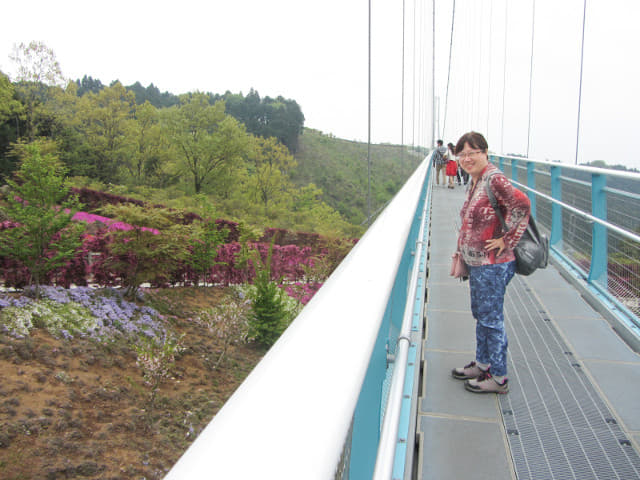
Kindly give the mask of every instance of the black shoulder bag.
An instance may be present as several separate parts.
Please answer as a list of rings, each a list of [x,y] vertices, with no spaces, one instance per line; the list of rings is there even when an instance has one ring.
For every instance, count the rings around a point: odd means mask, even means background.
[[[530,215],[527,228],[522,235],[518,243],[514,249],[514,253],[516,258],[516,273],[523,275],[529,275],[539,268],[544,268],[548,265],[549,248],[549,244],[547,236],[539,232],[533,216]],[[501,223],[505,234],[508,230],[504,218],[497,203],[495,196],[490,187],[488,178],[486,185],[486,191],[492,206]]]

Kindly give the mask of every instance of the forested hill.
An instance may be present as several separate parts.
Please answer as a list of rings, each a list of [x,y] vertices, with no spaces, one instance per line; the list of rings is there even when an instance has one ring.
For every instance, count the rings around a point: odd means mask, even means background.
[[[12,178],[24,160],[44,156],[50,164],[60,162],[70,187],[84,188],[186,211],[208,218],[213,216],[245,224],[257,230],[275,228],[316,233],[336,238],[354,238],[362,234],[368,213],[375,215],[395,194],[419,164],[422,156],[405,147],[389,145],[371,145],[371,213],[368,210],[367,144],[343,140],[304,127],[305,117],[294,99],[262,97],[253,89],[247,94],[190,92],[176,96],[151,85],[144,87],[138,82],[127,87],[116,81],[108,86],[87,76],[80,80],[49,85],[32,79],[44,76],[25,76],[12,81],[0,71],[0,186]],[[49,52],[35,43],[24,51],[26,62],[30,62],[33,48],[39,56]]]
[[[298,185],[314,184],[323,191],[323,200],[330,206],[340,212],[349,223],[359,225],[366,221],[368,183],[367,144],[340,139],[316,130],[305,128],[303,133],[299,138],[299,146],[295,156],[299,167],[292,173],[292,180]],[[418,166],[424,155],[408,148],[396,145],[378,144],[371,146],[371,194],[372,214],[384,206],[395,194]]]
[[[245,97],[242,93],[235,94],[228,91],[223,94],[211,93],[206,93],[209,103],[213,104],[222,99],[225,103],[225,111],[242,123],[250,134],[267,138],[275,137],[293,153],[297,150],[298,136],[301,134],[305,119],[300,107],[295,100],[286,99],[281,96],[273,98],[267,96],[262,98],[256,90],[252,89]],[[146,101],[158,109],[180,105],[180,96],[167,92],[162,92],[152,83],[145,88],[140,82],[136,82],[132,85],[126,86],[126,90],[134,94],[136,105],[143,105]],[[99,94],[105,87],[101,81],[86,75],[81,79],[76,80],[77,94],[82,96],[88,93]]]

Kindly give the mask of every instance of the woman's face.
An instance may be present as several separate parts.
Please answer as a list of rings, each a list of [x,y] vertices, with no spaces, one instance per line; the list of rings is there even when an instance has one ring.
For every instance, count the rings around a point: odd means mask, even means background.
[[[488,155],[482,150],[472,148],[467,142],[462,150],[458,155],[458,157],[461,167],[473,178],[477,180],[487,165],[488,163]]]

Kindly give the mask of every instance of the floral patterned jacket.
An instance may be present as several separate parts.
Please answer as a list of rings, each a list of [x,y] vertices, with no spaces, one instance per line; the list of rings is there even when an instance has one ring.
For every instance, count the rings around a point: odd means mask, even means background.
[[[464,261],[471,266],[487,265],[507,262],[515,260],[513,249],[517,244],[527,227],[530,213],[530,201],[525,194],[513,186],[500,170],[490,163],[482,173],[476,184],[471,186],[460,213],[461,219],[461,226],[458,238],[457,247],[462,254]],[[505,234],[501,223],[490,203],[485,186],[488,181],[503,214],[508,230]],[[505,248],[500,255],[496,255],[497,249],[486,251],[485,246],[485,241],[494,238],[499,238],[504,236]],[[489,177],[490,172],[498,172]]]

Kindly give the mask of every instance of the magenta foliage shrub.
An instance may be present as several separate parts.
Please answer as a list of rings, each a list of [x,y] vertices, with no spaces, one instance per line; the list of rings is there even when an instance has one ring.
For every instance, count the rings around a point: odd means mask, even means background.
[[[274,281],[287,283],[286,289],[289,294],[305,304],[322,284],[304,284],[305,268],[313,267],[315,259],[319,256],[331,255],[331,245],[319,235],[300,232],[295,233],[280,229],[268,229],[260,241],[246,245],[251,252],[243,252],[243,246],[238,242],[240,234],[238,223],[218,218],[215,222],[219,230],[228,231],[226,243],[218,248],[216,262],[207,275],[207,281],[213,284],[226,285],[252,283],[256,273],[252,258],[257,250],[263,264],[267,261],[268,253],[271,246],[271,276]],[[102,216],[79,211],[73,218],[77,221],[84,221],[90,225],[83,237],[82,246],[65,265],[49,273],[46,282],[67,288],[72,285],[83,286],[91,283],[106,287],[119,286],[136,264],[135,255],[131,254],[121,259],[128,267],[116,272],[110,259],[109,242],[114,240],[107,234],[114,229],[131,230],[133,226]],[[0,265],[5,286],[23,288],[29,284],[30,276],[26,267],[11,259],[0,256]],[[152,286],[195,285],[199,277],[188,264],[184,263],[172,271],[152,281]],[[84,189],[85,201],[88,197],[94,202],[103,201],[105,197],[112,201],[126,202],[125,198]],[[13,228],[16,224],[12,222],[1,222],[0,229]],[[162,233],[154,229],[144,228],[156,234]]]
[[[0,271],[2,271],[2,275],[5,287],[23,288],[29,284],[30,276],[29,271],[22,263],[8,257],[0,256]]]
[[[214,221],[219,231],[226,229],[228,233],[226,240],[229,243],[234,242],[238,242],[240,236],[239,227],[239,223],[231,221],[222,219],[218,219]]]
[[[81,203],[84,205],[87,210],[95,210],[105,205],[110,204],[116,205],[119,204],[125,204],[129,203],[143,207],[145,203],[139,200],[112,194],[83,187],[83,188],[71,188],[71,194],[76,195]]]
[[[312,282],[308,283],[303,283],[297,282],[293,284],[283,285],[282,288],[284,288],[287,294],[291,297],[296,299],[304,305],[306,305],[320,288],[324,283],[316,283]]]
[[[108,231],[121,230],[128,231],[133,229],[133,226],[124,222],[115,221],[110,218],[84,212],[77,212],[72,218],[72,220],[83,221],[89,224],[100,222],[100,223],[108,226]],[[157,229],[146,227],[142,227],[142,230],[153,232],[155,235],[160,233]]]
[[[268,243],[274,242],[275,245],[287,245],[306,246],[311,248],[316,253],[326,245],[326,243],[319,234],[303,232],[292,232],[284,229],[270,228],[265,230],[264,234],[260,239],[261,242]]]

